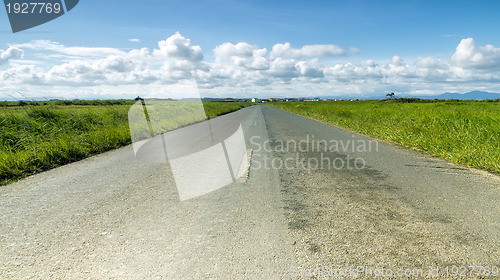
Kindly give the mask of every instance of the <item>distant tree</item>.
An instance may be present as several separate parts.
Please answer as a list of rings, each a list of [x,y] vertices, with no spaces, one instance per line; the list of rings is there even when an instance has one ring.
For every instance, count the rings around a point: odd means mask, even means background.
[[[393,92],[390,93],[385,95],[389,98],[392,99],[393,99],[395,95],[395,93]]]
[[[139,100],[144,100],[139,96],[137,96],[134,100],[138,101]]]

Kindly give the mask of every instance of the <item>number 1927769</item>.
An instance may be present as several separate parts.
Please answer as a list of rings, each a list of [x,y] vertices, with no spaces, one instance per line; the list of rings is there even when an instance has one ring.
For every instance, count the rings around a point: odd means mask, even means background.
[[[63,12],[63,10],[60,3],[45,3],[15,3],[13,4],[7,2],[6,7],[8,13],[23,14],[36,14],[34,13],[43,14],[41,13],[50,14],[54,13],[57,14]]]

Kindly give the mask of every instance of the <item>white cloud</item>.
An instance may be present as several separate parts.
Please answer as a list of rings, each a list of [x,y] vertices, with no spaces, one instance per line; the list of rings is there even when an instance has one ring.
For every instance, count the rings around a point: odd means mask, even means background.
[[[417,59],[415,63],[415,64],[418,68],[427,69],[444,69],[448,67],[446,63],[439,59],[435,59],[435,58],[428,56],[429,57],[419,58]]]
[[[71,83],[93,84],[102,82],[115,83],[125,83],[129,82],[128,75],[133,71],[137,70],[134,62],[126,58],[119,56],[110,56],[104,59],[92,61],[79,60],[75,60],[59,65],[55,66],[47,72],[47,81],[53,84],[70,82]]]
[[[232,44],[232,43],[227,42],[217,46],[214,50],[214,52],[215,56],[220,57],[229,57],[233,56],[246,57],[251,57],[253,54],[253,52],[256,48],[248,43],[242,42],[236,44]]]
[[[6,50],[0,50],[0,65],[1,65],[13,59],[20,59],[22,58],[24,53],[23,50],[20,49],[16,47],[11,46]]]
[[[351,83],[364,82],[368,80],[379,81],[384,77],[384,66],[380,66],[376,64],[372,59],[367,61],[362,61],[357,63],[353,63],[337,64],[333,66],[326,67],[324,70],[327,79],[336,81],[344,83]]]
[[[299,74],[296,67],[295,66],[296,62],[292,59],[289,59],[277,58],[271,62],[271,64],[270,68],[268,72],[270,76],[280,78],[286,81],[299,76]]]
[[[251,70],[265,70],[269,69],[270,65],[270,61],[267,57],[267,48],[260,49],[247,43],[241,42],[236,44],[228,43],[224,43],[218,46],[214,49],[214,53],[216,57],[216,63],[215,67],[242,67]]]
[[[21,65],[12,67],[4,71],[0,72],[0,80],[3,85],[12,84],[39,84],[43,83],[44,73],[40,69],[33,65]]]
[[[122,55],[125,53],[122,51],[114,48],[100,47],[67,47],[59,43],[46,40],[35,40],[28,43],[23,44],[19,44],[13,45],[13,47],[20,48],[24,48],[36,50],[41,51],[49,51],[57,53],[71,56],[82,57],[104,57],[110,55]]]
[[[286,42],[288,43],[282,44],[275,44],[272,48],[271,57],[286,57],[291,58],[314,57],[329,57],[340,56],[347,55],[345,51],[339,47],[335,45],[306,45],[299,49],[295,49],[291,47],[290,43]]]
[[[153,54],[158,57],[178,59],[182,59],[190,61],[199,61],[203,60],[203,54],[200,46],[191,46],[190,39],[185,38],[178,32],[164,40],[158,42],[159,49],[154,50]]]
[[[165,40],[158,42],[158,49],[153,50],[153,57],[159,62],[163,64],[161,68],[162,71],[160,79],[171,80],[188,79],[193,77],[193,73],[199,70],[208,71],[208,66],[204,59],[203,53],[201,47],[197,45],[191,45],[190,39],[184,37],[178,32],[177,32]]]
[[[473,38],[468,38],[466,39],[462,39],[460,43],[457,47],[455,52],[452,56],[451,61],[454,65],[467,69],[500,69],[500,48],[496,48],[492,45],[488,44],[484,46],[477,46]]]
[[[316,96],[354,93],[359,94],[382,94],[387,91],[404,92],[433,92],[456,91],[459,86],[463,91],[477,89],[495,91],[500,91],[499,49],[491,45],[477,46],[472,39],[464,39],[458,45],[455,51],[451,50],[449,60],[425,56],[409,62],[396,55],[386,61],[365,60],[336,63],[324,57],[340,56],[348,53],[333,45],[308,45],[293,49],[289,43],[274,45],[271,51],[245,42],[233,43],[222,43],[213,49],[215,60],[206,62],[202,48],[178,32],[158,42],[158,47],[151,50],[147,48],[134,49],[128,52],[115,48],[73,47],[50,41],[32,41],[25,44],[11,45],[6,51],[0,51],[0,64],[5,64],[0,71],[0,98],[19,89],[29,96],[58,96],[65,92],[73,92],[79,96],[64,96],[68,98],[100,98],[107,95],[111,98],[143,96],[139,92],[141,88],[145,91],[159,91],[163,85],[186,79],[196,79],[203,93],[212,96],[262,96],[275,95]],[[360,51],[350,47],[349,53],[355,53]]]
[[[128,39],[128,41],[133,42],[141,42],[141,40],[136,38],[131,38],[133,39]]]
[[[310,78],[324,78],[324,75],[323,70],[317,59],[313,59],[315,60],[305,61],[300,61],[296,63],[296,67],[301,76],[302,76]]]

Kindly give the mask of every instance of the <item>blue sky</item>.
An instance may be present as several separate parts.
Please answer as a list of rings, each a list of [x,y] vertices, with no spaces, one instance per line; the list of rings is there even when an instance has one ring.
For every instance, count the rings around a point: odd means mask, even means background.
[[[140,1],[110,0],[104,1],[82,0],[73,10],[58,19],[26,31],[12,34],[6,12],[0,12],[0,100],[11,98],[18,90],[35,99],[42,97],[77,98],[128,98],[185,79],[196,79],[203,96],[313,96],[342,95],[365,96],[383,95],[389,91],[405,94],[429,94],[447,91],[462,92],[473,90],[500,91],[500,65],[499,1],[211,1],[170,1],[156,0]]]

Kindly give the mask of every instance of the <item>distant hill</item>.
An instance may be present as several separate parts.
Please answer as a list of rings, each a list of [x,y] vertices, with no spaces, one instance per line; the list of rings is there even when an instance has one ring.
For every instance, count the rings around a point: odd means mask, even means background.
[[[428,99],[435,100],[433,99],[446,100],[454,99],[457,100],[479,100],[496,99],[500,99],[500,93],[495,93],[480,91],[473,91],[465,93],[453,93],[447,92],[442,94],[434,95],[419,95],[397,94],[396,93],[395,98],[413,98]],[[372,96],[360,96],[346,95],[344,96],[322,96],[321,99],[349,99],[372,100],[378,100],[385,99],[388,97],[384,95]]]
[[[431,96],[418,96],[418,98],[427,99],[442,99],[447,100],[451,99],[462,100],[479,100],[496,99],[500,99],[500,94],[498,93],[494,93],[478,91],[473,91],[462,94],[458,93],[453,93],[447,92],[439,95]]]

